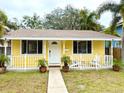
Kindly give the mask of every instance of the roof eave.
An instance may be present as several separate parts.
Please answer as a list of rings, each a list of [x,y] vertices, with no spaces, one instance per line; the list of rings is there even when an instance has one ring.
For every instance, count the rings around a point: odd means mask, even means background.
[[[39,37],[41,38],[35,37],[3,37],[2,39],[16,40],[114,40],[121,41],[121,38],[62,38],[48,37]]]

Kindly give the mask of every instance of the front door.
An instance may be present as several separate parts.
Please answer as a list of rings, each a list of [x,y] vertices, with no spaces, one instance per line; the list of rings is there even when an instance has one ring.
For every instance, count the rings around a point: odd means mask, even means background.
[[[52,65],[56,64],[60,64],[61,60],[61,54],[60,41],[52,40],[53,41],[49,41],[49,52],[48,50],[49,54],[49,61],[48,59],[50,65],[51,63]]]

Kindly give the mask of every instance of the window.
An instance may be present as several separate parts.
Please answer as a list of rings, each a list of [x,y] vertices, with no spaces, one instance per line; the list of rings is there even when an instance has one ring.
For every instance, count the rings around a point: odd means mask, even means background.
[[[11,41],[9,41],[11,40],[7,41],[6,53],[7,55],[11,55]],[[1,40],[0,42],[0,54],[5,54],[5,48]]]
[[[11,41],[8,41],[7,51],[7,55],[11,55]]]
[[[120,41],[116,41],[115,44],[115,48],[121,48],[121,42]]]
[[[0,54],[4,54],[4,50],[5,48],[4,47],[0,47]]]
[[[22,54],[42,54],[42,41],[40,39],[39,41],[35,40],[23,40],[22,43]]]
[[[92,46],[91,41],[74,41],[73,44],[73,53],[78,54],[85,53],[83,54],[87,53],[91,53],[91,48],[92,50],[91,44]]]
[[[111,41],[105,41],[105,55],[111,55]]]

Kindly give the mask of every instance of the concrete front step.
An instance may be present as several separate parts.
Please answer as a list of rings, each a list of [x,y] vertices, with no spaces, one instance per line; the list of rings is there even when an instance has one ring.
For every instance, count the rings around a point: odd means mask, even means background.
[[[50,66],[54,67],[58,66],[61,67],[61,64],[48,64],[49,67],[52,67]]]

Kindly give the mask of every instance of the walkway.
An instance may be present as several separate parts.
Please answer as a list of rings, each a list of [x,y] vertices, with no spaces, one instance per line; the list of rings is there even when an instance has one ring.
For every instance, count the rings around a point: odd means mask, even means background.
[[[66,87],[63,79],[59,68],[50,68],[49,71],[49,75],[48,84],[48,88],[47,93],[68,93],[67,90],[67,88]]]

